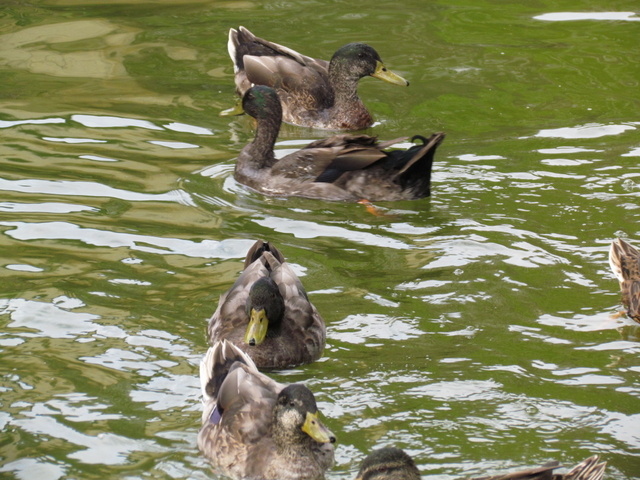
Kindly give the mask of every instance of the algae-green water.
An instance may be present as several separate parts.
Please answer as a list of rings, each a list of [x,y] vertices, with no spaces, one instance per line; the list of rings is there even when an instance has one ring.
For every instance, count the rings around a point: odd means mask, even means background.
[[[315,393],[325,423],[338,437],[335,467],[327,474],[328,480],[352,480],[363,457],[374,448],[395,444],[414,456],[424,478],[442,480],[497,472],[558,460],[569,466],[594,453],[609,462],[606,480],[640,479],[640,325],[620,315],[620,289],[608,266],[608,246],[617,235],[640,247],[640,105],[637,2],[545,1],[526,2],[478,1],[206,1],[8,0],[0,6],[0,470],[4,479],[203,479],[215,477],[195,446],[201,411],[197,364],[208,346],[204,328],[220,297],[239,275],[246,250],[258,238],[274,242],[293,265],[327,324],[328,344],[320,362],[271,375],[282,382],[305,382]],[[377,120],[366,132],[384,139],[446,131],[435,162],[431,197],[420,201],[376,204],[386,215],[372,216],[363,205],[264,197],[233,181],[234,158],[255,133],[251,118],[217,116],[235,103],[233,71],[226,47],[228,29],[240,26],[311,56],[327,59],[343,44],[359,40],[374,46],[388,67],[412,82],[407,89],[364,78],[358,92]],[[331,132],[284,126],[277,149],[291,150]]]

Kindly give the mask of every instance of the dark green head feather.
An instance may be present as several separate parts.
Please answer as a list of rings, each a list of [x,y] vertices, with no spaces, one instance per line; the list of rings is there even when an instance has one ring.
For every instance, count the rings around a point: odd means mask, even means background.
[[[261,277],[251,286],[247,303],[247,312],[249,313],[251,309],[259,310],[264,309],[266,312],[271,327],[278,327],[282,320],[284,313],[284,300],[274,280],[269,277]]]
[[[318,411],[314,395],[307,387],[301,384],[290,384],[279,393],[278,398],[278,404],[294,408],[304,415],[308,412],[314,414]]]
[[[245,94],[242,101],[242,106],[245,112],[256,119],[281,117],[282,112],[282,108],[275,90],[267,86],[258,85],[249,89]]]
[[[386,447],[372,452],[364,459],[357,477],[358,480],[371,480],[377,478],[381,478],[409,480],[419,480],[420,474],[412,458],[401,449],[393,447]]]
[[[351,73],[355,74],[359,77],[370,75],[374,73],[376,69],[377,63],[381,61],[379,54],[371,46],[361,43],[350,43],[339,48],[334,54],[330,63],[330,69],[335,68],[344,69],[348,68]]]

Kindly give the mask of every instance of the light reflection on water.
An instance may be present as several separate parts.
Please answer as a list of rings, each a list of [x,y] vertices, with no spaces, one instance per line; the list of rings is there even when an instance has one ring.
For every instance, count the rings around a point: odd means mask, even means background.
[[[186,204],[193,203],[185,192],[177,190],[161,194],[147,194],[138,192],[134,192],[113,188],[103,184],[93,182],[73,181],[75,182],[31,179],[14,180],[0,179],[0,190],[15,192],[47,194],[53,195],[60,194],[66,196],[109,197],[123,200],[134,201],[156,201],[177,202]]]
[[[319,363],[272,375],[283,382],[303,381],[313,389],[328,426],[338,435],[337,465],[328,478],[353,479],[361,458],[374,447],[396,443],[415,456],[424,475],[442,480],[489,473],[557,459],[568,465],[596,452],[610,462],[609,479],[637,478],[640,422],[637,406],[640,327],[624,317],[611,318],[620,307],[618,286],[607,265],[607,246],[615,234],[639,245],[638,118],[628,92],[638,90],[633,61],[638,42],[625,40],[638,17],[629,12],[545,12],[531,6],[495,2],[473,7],[389,2],[344,6],[362,14],[318,10],[313,29],[332,30],[314,42],[308,41],[309,27],[296,20],[310,8],[308,2],[292,2],[263,9],[251,4],[159,3],[152,16],[137,2],[118,2],[117,9],[47,10],[41,19],[37,8],[7,22],[0,44],[7,99],[1,110],[2,150],[0,220],[0,312],[2,457],[0,471],[16,478],[212,478],[194,443],[201,411],[197,364],[206,347],[205,326],[220,296],[236,278],[247,250],[257,237],[274,241],[287,256],[328,324],[328,346]],[[432,199],[379,206],[386,216],[371,218],[361,206],[261,197],[233,180],[234,158],[253,135],[251,120],[219,118],[216,111],[234,101],[230,67],[224,46],[227,28],[251,21],[259,35],[323,54],[357,37],[380,47],[389,66],[410,78],[413,86],[401,91],[366,78],[359,90],[378,120],[371,132],[385,139],[444,129],[449,134],[435,162]],[[284,127],[276,151],[280,157],[327,133]]]
[[[13,238],[23,240],[61,239],[68,240],[77,240],[87,245],[116,248],[123,247],[146,252],[166,254],[178,254],[190,257],[207,258],[242,258],[253,242],[249,241],[227,240],[220,241],[204,240],[200,242],[195,242],[174,238],[167,238],[138,235],[84,228],[64,222],[51,222],[42,224],[34,223],[22,223],[0,222],[0,225],[15,228],[7,230],[5,234]]]

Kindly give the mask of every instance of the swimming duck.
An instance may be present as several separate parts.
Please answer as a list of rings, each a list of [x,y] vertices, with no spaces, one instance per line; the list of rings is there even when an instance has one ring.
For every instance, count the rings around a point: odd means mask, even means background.
[[[319,358],[325,345],[326,329],[323,319],[310,301],[302,284],[279,250],[270,243],[259,240],[251,247],[246,256],[243,271],[232,287],[220,297],[219,305],[209,322],[208,332],[211,345],[222,339],[229,340],[250,356],[258,368],[284,368],[315,361]]]
[[[412,458],[402,450],[394,447],[385,447],[369,454],[363,462],[357,476],[356,480],[420,480],[420,474]],[[559,466],[558,462],[551,462],[542,466],[510,473],[474,478],[469,480],[602,480],[607,462],[598,463],[598,456],[594,455],[578,464],[565,474],[560,474],[552,472]]]
[[[235,80],[238,93],[242,95],[253,85],[267,85],[276,89],[282,103],[285,122],[300,126],[330,129],[357,130],[369,127],[374,123],[371,115],[357,94],[358,81],[365,76],[371,76],[398,85],[409,85],[406,80],[387,69],[374,49],[364,43],[350,43],[337,50],[329,62],[305,56],[289,48],[257,37],[241,25],[238,30],[230,29],[228,45],[229,54],[234,64]]]
[[[429,196],[432,164],[436,148],[444,138],[444,133],[433,134],[429,139],[416,135],[412,140],[419,139],[422,144],[415,145],[406,150],[382,150],[407,138],[401,138],[385,142],[378,142],[375,136],[342,134],[315,141],[303,148],[280,159],[275,158],[273,150],[281,123],[282,110],[275,91],[267,86],[254,86],[245,93],[242,103],[243,109],[258,122],[254,141],[243,148],[238,157],[235,169],[235,177],[237,181],[267,195],[284,196],[294,196],[339,201],[358,201],[364,199],[371,201],[390,201],[416,199]]]
[[[203,399],[202,427],[198,435],[198,446],[218,473],[238,479],[265,480],[323,480],[325,471],[333,465],[335,436],[319,421],[317,407],[313,393],[302,384],[283,385],[260,373],[251,359],[232,343],[223,340],[210,347],[200,366],[200,377]]]
[[[635,321],[640,323],[640,252],[624,240],[617,238],[611,244],[609,255],[609,262],[612,270],[619,282],[622,294],[622,303],[627,309],[627,315]]]

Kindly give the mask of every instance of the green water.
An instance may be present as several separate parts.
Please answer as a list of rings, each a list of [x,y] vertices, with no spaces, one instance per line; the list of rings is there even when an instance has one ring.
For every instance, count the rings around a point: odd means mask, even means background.
[[[398,445],[413,454],[425,478],[449,479],[558,460],[570,465],[596,452],[609,462],[607,480],[640,478],[640,326],[625,318],[610,318],[620,307],[618,286],[606,261],[609,243],[618,234],[640,247],[640,104],[638,38],[637,2],[542,1],[322,2],[35,0],[6,2],[0,6],[0,466],[2,478],[50,480],[72,479],[213,478],[196,447],[201,405],[196,366],[207,347],[204,328],[220,296],[237,277],[245,252],[257,237],[273,241],[296,268],[328,326],[328,344],[321,362],[274,375],[282,382],[305,381],[316,394],[325,422],[338,437],[336,465],[327,478],[351,480],[366,452],[383,445]],[[389,67],[412,82],[407,89],[364,78],[359,92],[379,123],[370,131],[384,139],[443,130],[449,134],[437,155],[431,199],[378,205],[390,215],[375,218],[358,205],[263,197],[236,184],[232,176],[235,155],[254,135],[250,118],[218,118],[217,112],[234,104],[233,71],[225,49],[228,29],[239,25],[312,56],[328,58],[339,46],[356,39],[373,45]],[[279,137],[288,150],[327,133],[286,126]]]

